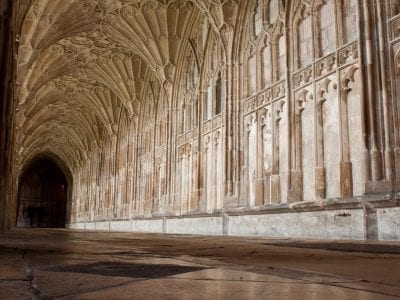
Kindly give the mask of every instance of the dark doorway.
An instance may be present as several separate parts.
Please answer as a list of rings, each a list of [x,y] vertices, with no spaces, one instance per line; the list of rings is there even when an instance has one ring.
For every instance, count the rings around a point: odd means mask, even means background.
[[[46,158],[41,158],[33,163],[23,174],[20,180],[18,199],[17,227],[65,227],[66,218],[66,214],[68,186],[68,182],[62,170],[52,161]]]

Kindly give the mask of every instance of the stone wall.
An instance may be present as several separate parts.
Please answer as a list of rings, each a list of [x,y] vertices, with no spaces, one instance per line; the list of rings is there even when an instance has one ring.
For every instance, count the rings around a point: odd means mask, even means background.
[[[377,239],[387,241],[397,241],[400,237],[399,209],[397,205],[400,197],[398,192],[394,197],[390,195],[385,195],[354,198],[343,201],[338,199],[322,202],[318,204],[302,204],[283,206],[274,206],[255,209],[229,209],[209,214],[193,214],[189,215],[146,218],[132,217],[125,220],[92,221],[72,223],[67,226],[72,229],[106,231],[135,232],[144,232],[178,234],[224,235],[241,236],[253,236],[273,238],[339,239],[346,240],[354,240]]]
[[[397,77],[400,53],[400,10],[396,1],[344,0],[283,1],[275,0],[228,1],[218,3],[207,1],[174,1],[166,3],[150,2],[135,4],[112,1],[98,5],[92,0],[81,6],[74,2],[59,4],[59,9],[75,18],[57,19],[58,28],[71,28],[52,38],[52,22],[44,18],[54,13],[48,1],[36,1],[37,8],[29,10],[22,30],[18,72],[19,126],[16,169],[17,173],[37,155],[49,153],[58,157],[70,171],[73,188],[69,213],[70,226],[74,228],[185,233],[250,235],[321,238],[363,239],[398,239],[396,217],[400,187],[400,88]],[[378,223],[368,216],[371,211]]]
[[[15,66],[13,57],[14,49],[14,31],[12,25],[14,21],[14,8],[13,1],[3,0],[0,3],[0,73],[2,77],[0,81],[0,231],[10,227],[8,221],[10,210],[8,209],[10,206],[13,192],[12,187],[12,178],[11,174],[13,170],[11,163],[13,155],[12,149],[13,141],[13,132],[12,128],[13,124],[13,117],[14,113],[13,108],[14,99],[13,94],[13,79]]]

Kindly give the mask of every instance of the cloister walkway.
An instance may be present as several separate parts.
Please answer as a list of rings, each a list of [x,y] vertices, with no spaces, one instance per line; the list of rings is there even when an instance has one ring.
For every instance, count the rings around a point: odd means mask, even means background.
[[[400,245],[393,243],[337,242],[299,240],[286,240],[254,238],[171,235],[125,233],[87,232],[58,229],[16,229],[0,235],[0,299],[231,299],[396,299],[400,297]]]

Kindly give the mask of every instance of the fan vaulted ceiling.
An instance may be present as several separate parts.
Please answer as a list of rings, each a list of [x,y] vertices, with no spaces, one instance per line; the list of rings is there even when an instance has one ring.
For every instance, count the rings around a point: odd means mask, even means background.
[[[20,0],[18,4],[18,14],[20,25],[16,95],[19,103],[17,116],[19,156],[21,165],[37,154],[49,152],[59,157],[71,167],[86,159],[86,154],[93,145],[97,146],[104,135],[112,136],[117,134],[119,117],[123,109],[132,119],[140,116],[143,102],[147,101],[145,88],[150,80],[157,80],[166,91],[167,97],[171,98],[174,78],[182,47],[189,40],[188,36],[191,26],[199,15],[204,16],[216,33],[225,25],[229,26],[229,19],[224,20],[224,14],[232,5],[231,1],[198,0],[194,1],[174,0],[35,0]]]

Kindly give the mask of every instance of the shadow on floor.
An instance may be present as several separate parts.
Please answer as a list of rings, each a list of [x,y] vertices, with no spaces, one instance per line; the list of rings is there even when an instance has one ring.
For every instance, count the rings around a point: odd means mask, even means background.
[[[377,244],[357,242],[352,243],[330,242],[319,242],[315,241],[309,242],[302,242],[298,241],[294,242],[279,242],[265,243],[265,245],[276,246],[291,247],[295,248],[318,249],[331,251],[354,252],[368,253],[381,254],[400,254],[400,249],[399,245],[379,244],[379,241]]]
[[[137,278],[144,278],[155,279],[184,273],[198,271],[206,268],[198,267],[184,266],[164,264],[139,264],[133,263],[111,262],[98,262],[100,263],[88,264],[83,264],[63,266],[55,267],[47,269],[46,271],[59,272],[81,273],[86,274],[92,274],[106,276],[130,277]]]

